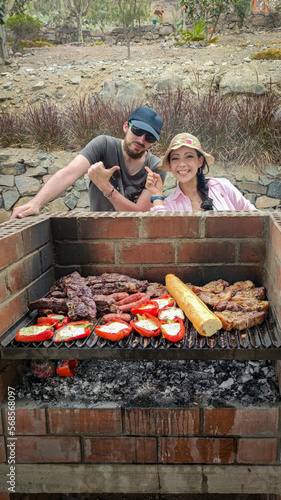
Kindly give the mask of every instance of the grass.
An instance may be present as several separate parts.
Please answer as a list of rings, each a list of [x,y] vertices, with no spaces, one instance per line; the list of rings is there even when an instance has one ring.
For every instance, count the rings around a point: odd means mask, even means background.
[[[33,106],[29,105],[21,115],[17,110],[14,114],[5,110],[0,111],[0,147],[32,147],[47,150],[70,150],[79,151],[94,137],[103,133],[118,137],[124,137],[123,126],[133,110],[140,105],[148,105],[157,110],[164,121],[160,141],[152,145],[150,151],[159,156],[163,155],[172,137],[181,132],[188,132],[199,137],[204,149],[213,155],[218,162],[245,163],[261,169],[268,164],[278,164],[280,160],[281,114],[280,97],[271,90],[263,95],[220,96],[213,88],[208,94],[201,94],[199,90],[199,82],[196,80],[195,93],[188,92],[180,86],[175,86],[165,93],[151,94],[148,102],[141,102],[137,99],[129,104],[115,103],[111,100],[105,101],[89,95],[85,95],[60,108],[52,101],[44,101]]]

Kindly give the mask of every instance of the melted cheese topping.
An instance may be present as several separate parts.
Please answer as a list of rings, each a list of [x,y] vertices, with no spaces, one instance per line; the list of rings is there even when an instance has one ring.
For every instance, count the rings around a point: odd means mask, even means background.
[[[153,331],[158,329],[158,328],[157,324],[153,321],[149,319],[144,319],[146,320],[140,320],[134,323],[138,326],[147,330]]]
[[[58,339],[62,340],[66,338],[69,338],[77,336],[83,334],[85,330],[85,328],[86,327],[77,325],[78,326],[72,325],[66,325],[62,330],[57,332],[56,337],[57,341]]]
[[[181,327],[179,323],[168,323],[164,325],[162,327],[165,332],[170,335],[177,335],[180,330]]]
[[[39,326],[41,325],[38,326],[33,326],[22,328],[20,331],[20,335],[27,336],[39,334],[51,328],[46,325]]]
[[[185,318],[183,311],[179,308],[169,308],[160,312],[159,317],[159,319],[164,320],[172,320],[177,317],[178,317],[184,320]]]
[[[171,298],[167,299],[168,298],[165,298],[161,299],[153,299],[153,301],[158,303],[160,309],[164,307],[169,304],[169,303],[171,300]]]
[[[104,325],[102,328],[102,329],[104,332],[113,333],[118,333],[125,328],[126,328],[126,325],[116,322],[114,322],[109,325]]]

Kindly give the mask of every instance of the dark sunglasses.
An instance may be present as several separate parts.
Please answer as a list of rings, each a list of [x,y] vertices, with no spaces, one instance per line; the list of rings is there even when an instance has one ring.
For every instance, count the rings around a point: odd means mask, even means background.
[[[129,121],[129,125],[131,128],[132,133],[137,136],[140,137],[145,134],[145,140],[151,144],[157,141],[156,137],[146,131],[135,126],[131,123]]]

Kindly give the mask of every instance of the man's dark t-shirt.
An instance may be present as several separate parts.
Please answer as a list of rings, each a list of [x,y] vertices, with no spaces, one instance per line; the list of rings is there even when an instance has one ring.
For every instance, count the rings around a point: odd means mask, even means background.
[[[105,135],[100,135],[93,139],[80,153],[87,158],[91,165],[102,160],[106,169],[115,166],[119,166],[120,170],[115,172],[110,179],[111,184],[124,196],[129,200],[136,203],[145,186],[147,174],[146,170],[143,168],[135,175],[129,175],[125,165],[122,149],[122,140],[120,139]],[[89,186],[90,206],[91,211],[115,211],[114,207],[111,203],[91,181]],[[153,171],[160,174],[163,182],[165,178],[166,173],[158,169],[157,166],[160,162],[160,159],[148,151],[143,167],[148,166]]]

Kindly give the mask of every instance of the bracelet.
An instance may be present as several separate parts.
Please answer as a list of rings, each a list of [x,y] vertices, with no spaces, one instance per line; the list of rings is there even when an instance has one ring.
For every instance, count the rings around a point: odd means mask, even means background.
[[[103,195],[107,198],[108,198],[112,197],[113,193],[115,189],[115,188],[114,186],[108,195]]]
[[[151,200],[150,200],[152,204],[153,201],[158,199],[163,201],[164,199],[164,197],[162,196],[155,196],[151,197]]]

